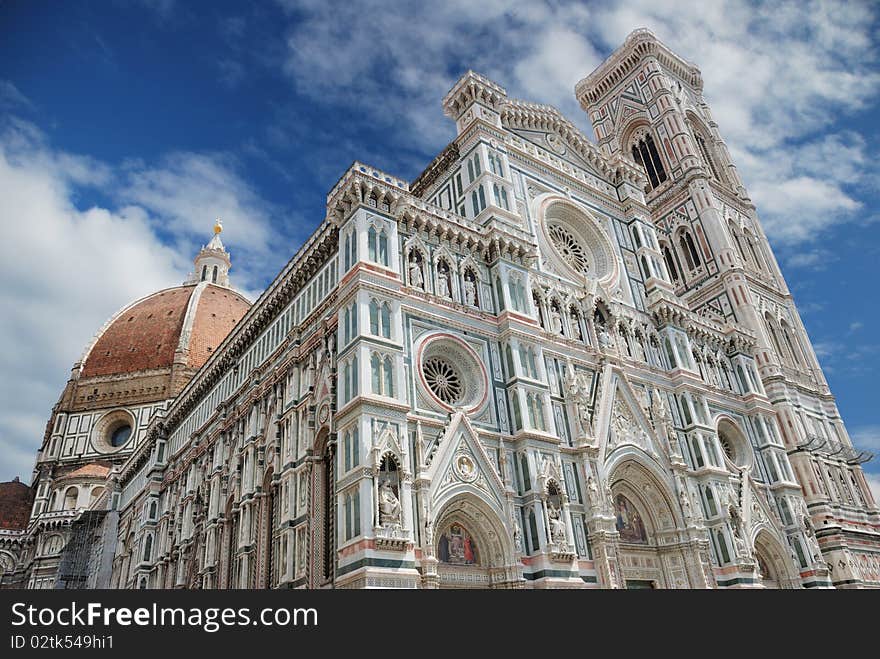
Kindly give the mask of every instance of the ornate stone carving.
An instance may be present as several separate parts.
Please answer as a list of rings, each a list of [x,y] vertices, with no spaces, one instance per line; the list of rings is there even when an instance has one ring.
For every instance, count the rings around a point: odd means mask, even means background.
[[[411,257],[409,265],[409,282],[412,287],[424,289],[424,279],[421,265],[418,261]]]
[[[381,526],[395,525],[399,525],[401,520],[401,509],[400,502],[392,487],[390,481],[386,479],[381,484],[379,490],[379,518]]]
[[[473,307],[477,306],[476,286],[473,280],[466,277],[464,280],[464,295],[466,304]]]
[[[561,546],[567,544],[566,530],[566,526],[562,518],[562,510],[552,504],[548,506],[548,515],[550,523],[550,531],[551,541],[555,544]]]

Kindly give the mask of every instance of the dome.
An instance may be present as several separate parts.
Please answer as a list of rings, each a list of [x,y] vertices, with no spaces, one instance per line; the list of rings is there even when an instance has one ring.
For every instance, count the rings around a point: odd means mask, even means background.
[[[81,364],[80,378],[87,378],[117,375],[168,368],[177,362],[184,367],[194,369],[200,368],[251,306],[249,301],[231,289],[206,282],[201,282],[162,290],[139,300],[128,306],[114,316],[98,334],[84,355]]]

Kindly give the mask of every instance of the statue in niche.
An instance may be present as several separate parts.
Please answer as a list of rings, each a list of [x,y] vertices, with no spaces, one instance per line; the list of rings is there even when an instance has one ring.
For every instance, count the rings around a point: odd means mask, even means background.
[[[679,498],[682,513],[685,520],[690,520],[692,517],[692,510],[690,497],[688,493],[686,484],[683,481],[680,485]]]
[[[421,264],[417,252],[413,251],[410,256],[409,271],[409,281],[411,286],[417,288],[424,289],[424,279]]]
[[[561,314],[558,309],[555,305],[551,305],[550,312],[550,319],[551,331],[556,334],[563,334],[563,326]]]
[[[807,540],[814,557],[821,557],[821,551],[815,534],[815,530],[811,518],[807,513],[802,516],[802,522]],[[804,504],[804,510],[807,508]]]
[[[732,503],[728,505],[728,514],[730,519],[737,556],[748,556],[748,552],[743,537],[743,527],[742,518],[737,507]]]
[[[604,324],[599,324],[597,333],[599,344],[602,349],[613,350],[614,346],[614,339]]]
[[[550,533],[552,542],[558,545],[565,545],[567,541],[566,534],[566,527],[562,517],[562,512],[560,508],[551,503],[548,507],[548,514],[550,526]]]
[[[574,404],[577,416],[583,430],[589,432],[592,427],[592,414],[590,410],[590,379],[588,375],[584,374],[577,375],[573,367],[567,368],[566,385],[567,397]]]
[[[598,487],[595,480],[592,475],[588,476],[587,483],[587,487],[589,500],[592,505],[598,505],[599,499]]]
[[[636,390],[638,400],[641,408],[646,414],[649,412],[650,406],[647,387],[638,387]]]
[[[400,502],[389,480],[385,479],[382,483],[379,490],[379,502],[380,524],[384,526],[387,525],[400,524],[401,512]]]
[[[633,345],[634,349],[635,357],[638,361],[645,362],[646,360],[646,356],[644,348],[642,344],[640,336],[638,334],[634,334],[633,339]]]
[[[447,264],[444,260],[440,260],[437,265],[438,277],[438,294],[447,298],[452,298],[452,292],[449,268]]]
[[[467,305],[474,307],[478,306],[477,302],[476,285],[474,275],[469,270],[464,273],[464,287],[465,301]]]
[[[569,312],[572,326],[574,331],[574,335],[577,340],[581,342],[585,342],[583,331],[580,321],[580,315],[574,306],[571,306]]]
[[[658,389],[654,389],[651,404],[651,410],[655,426],[657,426],[668,420],[668,410],[662,392]]]
[[[522,535],[522,531],[519,522],[515,518],[513,519],[514,525],[514,543],[515,549],[517,553],[522,553],[524,550],[523,540]]]

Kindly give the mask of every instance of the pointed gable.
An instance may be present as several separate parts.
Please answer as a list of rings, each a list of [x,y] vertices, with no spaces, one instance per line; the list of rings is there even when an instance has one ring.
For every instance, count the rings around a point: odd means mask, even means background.
[[[499,509],[503,509],[505,500],[504,485],[496,469],[494,462],[487,453],[470,422],[462,411],[457,411],[452,416],[431,463],[428,473],[431,480],[430,493],[432,500],[438,505],[460,492],[474,489],[489,497]]]

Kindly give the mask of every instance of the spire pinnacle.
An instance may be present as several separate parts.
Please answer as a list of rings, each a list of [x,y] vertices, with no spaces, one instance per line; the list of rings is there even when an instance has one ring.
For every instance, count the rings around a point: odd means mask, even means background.
[[[221,286],[229,286],[228,272],[231,266],[231,261],[220,237],[223,228],[221,218],[216,218],[213,227],[213,235],[207,245],[204,246],[194,260],[195,270],[187,279],[186,283],[196,283],[200,281],[206,281]]]

